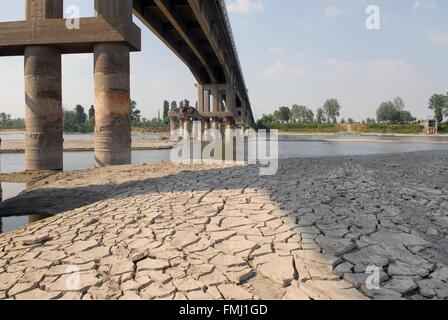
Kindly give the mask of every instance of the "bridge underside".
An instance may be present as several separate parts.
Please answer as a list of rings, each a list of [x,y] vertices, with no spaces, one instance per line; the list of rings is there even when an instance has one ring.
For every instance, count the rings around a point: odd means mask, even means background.
[[[131,21],[133,13],[148,27],[188,66],[197,80],[198,96],[197,111],[202,121],[215,127],[221,127],[224,119],[228,125],[252,126],[254,122],[246,89],[223,0],[95,0],[95,18],[79,18],[79,25],[75,21],[63,19],[63,0],[26,0],[26,21],[0,23],[0,56],[24,55],[25,61],[26,130],[26,170],[63,170],[62,81],[61,54],[94,53],[95,108],[95,159],[98,166],[131,163],[130,106],[130,51],[141,51],[141,30]],[[192,121],[174,111],[170,114],[173,126],[179,125],[179,121]]]

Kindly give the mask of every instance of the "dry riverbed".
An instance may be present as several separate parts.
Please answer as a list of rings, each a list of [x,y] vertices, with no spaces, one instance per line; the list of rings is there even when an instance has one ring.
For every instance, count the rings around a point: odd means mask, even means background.
[[[281,160],[278,175],[271,177],[259,177],[257,167],[208,165],[186,166],[165,163],[96,169],[52,175],[18,198],[0,203],[0,214],[13,214],[34,212],[58,215],[0,236],[0,298],[27,299],[378,299],[448,299],[448,168],[446,164],[447,152],[426,152],[413,154],[293,159]],[[381,288],[370,290],[365,287],[366,269],[370,266],[380,267]],[[71,285],[74,275],[78,280],[75,287]]]

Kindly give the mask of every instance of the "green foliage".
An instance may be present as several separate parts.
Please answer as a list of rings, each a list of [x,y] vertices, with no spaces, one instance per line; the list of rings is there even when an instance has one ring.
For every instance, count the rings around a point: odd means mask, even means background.
[[[131,109],[130,120],[132,125],[137,124],[140,122],[141,118],[141,112],[138,108],[137,110],[137,105],[136,101],[132,100],[131,103]]]
[[[88,112],[89,120],[94,121],[95,114],[95,110],[93,105],[92,104]]]
[[[16,119],[12,119],[11,115],[3,112],[1,113],[0,114],[0,129],[24,129],[25,127],[25,120],[21,118]]]
[[[73,111],[64,110],[63,116],[63,120],[64,124],[63,123],[64,132],[72,133],[76,132],[77,133],[89,133],[93,132],[94,128],[94,123],[93,119],[87,119],[87,115],[86,115],[82,106],[78,105]]]
[[[334,124],[338,123],[337,122],[337,117],[341,116],[340,115],[340,113],[341,107],[337,99],[330,99],[325,102],[323,108],[328,121],[330,122],[330,121]]]
[[[271,124],[267,125],[262,123],[262,127],[258,126],[258,129],[274,129],[278,130],[282,132],[291,132],[312,133],[335,133],[347,131],[343,126],[339,126],[334,124],[329,124],[325,123],[319,124],[315,123],[309,124],[284,124],[279,123],[275,124]]]
[[[163,106],[163,120],[165,124],[168,124],[169,122],[169,117],[170,105],[169,101],[165,100]]]
[[[293,106],[291,110],[291,122],[294,123],[313,123],[314,121],[314,115],[313,111],[304,106],[294,105]]]
[[[377,113],[377,121],[380,123],[398,124],[399,123],[404,124],[408,124],[416,121],[416,120],[409,111],[404,110],[405,106],[404,100],[399,97],[395,97],[394,101],[389,101],[381,103],[381,104],[377,110],[376,115]]]
[[[424,126],[417,124],[374,124],[373,123],[369,124],[363,125],[360,131],[362,133],[373,133],[394,134],[419,134],[423,132]]]
[[[448,124],[446,123],[442,123],[444,124],[440,124],[438,130],[439,128],[439,132],[444,133],[448,133]]]
[[[291,115],[291,111],[289,107],[288,107],[282,106],[284,107],[280,107],[279,110],[275,111],[274,113],[274,117],[275,121],[282,123],[287,123],[290,121]]]
[[[324,109],[322,108],[318,108],[316,114],[316,122],[319,124],[324,123],[326,122],[325,113]]]
[[[429,106],[428,108],[434,112],[435,117],[439,123],[442,123],[443,121],[444,116],[448,118],[448,97],[441,94],[435,94],[430,98],[429,102]]]

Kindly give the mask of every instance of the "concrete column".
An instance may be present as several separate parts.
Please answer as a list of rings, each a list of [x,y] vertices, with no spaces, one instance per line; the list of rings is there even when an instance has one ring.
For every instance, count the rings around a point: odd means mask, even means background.
[[[234,86],[232,84],[228,84],[226,88],[226,103],[227,111],[229,111],[234,113],[236,109],[236,94]]]
[[[63,147],[62,90],[61,53],[57,48],[42,46],[29,46],[25,48],[25,90],[26,110],[25,114],[26,120],[26,139],[25,154],[26,170],[63,170]]]
[[[205,131],[210,129],[210,119],[203,119],[203,130]]]
[[[240,120],[243,126],[244,125],[245,127],[246,123],[246,110],[244,102],[243,105],[241,109],[241,115]]]
[[[177,130],[178,130],[179,126],[178,119],[177,117],[170,117],[170,131],[173,132]]]
[[[63,17],[63,0],[26,0],[26,20],[45,19],[54,19]]]
[[[101,16],[105,18],[119,18],[132,20],[132,0],[95,0],[95,16]]]
[[[170,141],[175,142],[179,141],[178,140],[178,133],[176,132],[179,128],[179,122],[177,117],[170,117]]]
[[[204,98],[203,103],[204,101],[204,112],[210,112],[211,99],[210,96],[210,90],[206,89],[204,89],[203,92]]]
[[[94,144],[96,165],[101,166],[130,164],[131,160],[130,95],[130,49],[128,45],[116,43],[104,43],[94,46],[95,90],[95,139]],[[95,15],[108,19],[120,19],[132,21],[132,0],[95,0]]]
[[[204,112],[204,90],[203,85],[198,83],[197,85],[198,93],[198,101],[197,110],[200,112]]]
[[[56,48],[45,46],[27,46],[24,53],[25,59],[25,69],[26,131],[25,160],[26,164],[26,170],[63,170],[63,138],[62,115],[62,87],[61,52]],[[63,0],[26,0],[26,20],[31,21],[63,17]]]
[[[220,104],[219,100],[220,98],[218,87],[217,85],[212,85],[211,96],[212,112],[219,112],[220,110],[219,106]]]
[[[128,45],[122,44],[110,44],[106,43],[96,45],[94,49],[95,87],[95,137],[94,144],[96,165],[100,167],[111,165],[131,164],[131,138],[130,115],[131,110],[130,103],[130,49]],[[116,3],[120,1],[109,1],[112,3]]]
[[[211,124],[211,128],[216,130],[220,130],[220,124],[221,120],[218,118],[213,118]]]
[[[186,118],[187,119],[183,119],[183,125],[184,139],[188,139],[190,137],[191,139],[191,131],[192,123],[190,119]]]

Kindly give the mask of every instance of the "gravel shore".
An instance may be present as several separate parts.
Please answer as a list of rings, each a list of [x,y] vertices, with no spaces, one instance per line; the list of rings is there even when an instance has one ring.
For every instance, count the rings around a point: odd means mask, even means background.
[[[448,171],[446,150],[409,154],[291,159],[281,160],[278,175],[261,178],[255,166],[182,165],[165,163],[105,168],[50,175],[22,196],[0,203],[0,214],[7,215],[30,212],[57,215],[0,236],[0,298],[33,299],[370,299],[448,299]],[[372,290],[366,287],[367,271],[373,267],[379,271],[380,287]],[[66,285],[76,278],[76,286]]]

